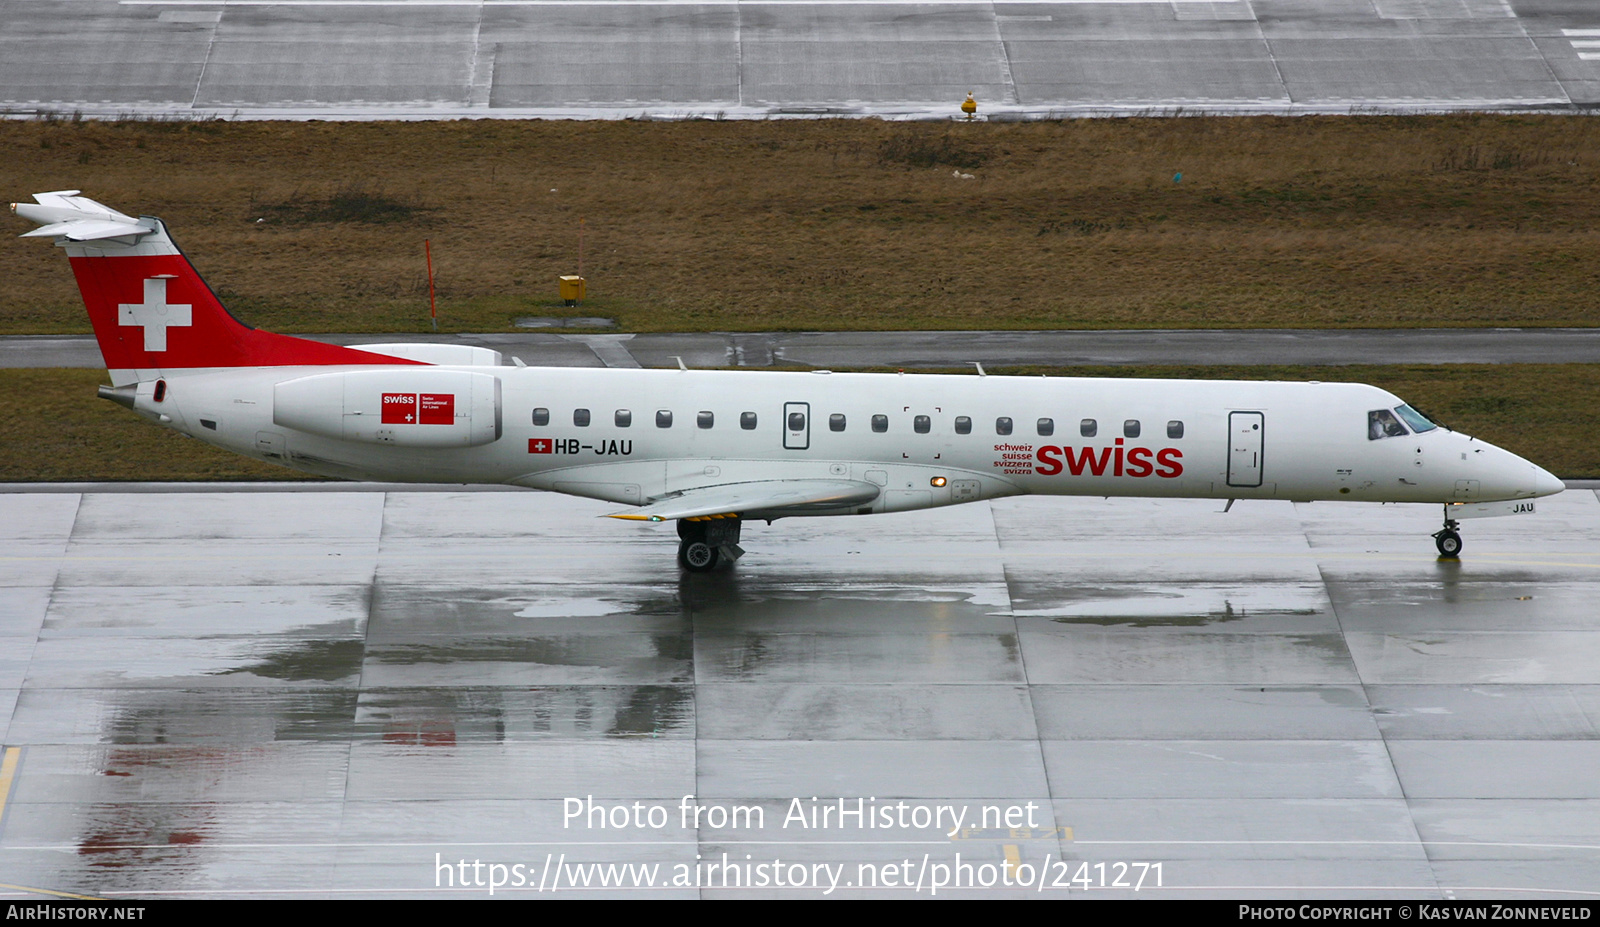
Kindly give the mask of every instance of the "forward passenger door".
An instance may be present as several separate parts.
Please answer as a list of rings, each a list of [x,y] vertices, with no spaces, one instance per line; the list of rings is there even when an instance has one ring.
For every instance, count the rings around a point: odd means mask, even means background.
[[[1263,482],[1264,456],[1264,413],[1253,411],[1243,412],[1231,412],[1229,416],[1229,448],[1227,485],[1237,487],[1260,487]]]

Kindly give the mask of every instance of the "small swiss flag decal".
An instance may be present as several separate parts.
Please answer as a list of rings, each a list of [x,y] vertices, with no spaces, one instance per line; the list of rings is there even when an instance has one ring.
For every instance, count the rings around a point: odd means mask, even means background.
[[[552,443],[551,439],[545,438],[531,438],[529,441],[529,453],[534,454],[547,454],[552,453]]]

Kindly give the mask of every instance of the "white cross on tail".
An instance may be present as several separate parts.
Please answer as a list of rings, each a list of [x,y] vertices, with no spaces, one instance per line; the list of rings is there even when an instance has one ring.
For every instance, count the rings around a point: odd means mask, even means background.
[[[140,304],[119,304],[119,325],[144,327],[144,352],[163,352],[167,350],[167,328],[192,326],[192,307],[188,304],[169,305],[166,299],[167,277],[152,277],[144,280],[144,302]]]

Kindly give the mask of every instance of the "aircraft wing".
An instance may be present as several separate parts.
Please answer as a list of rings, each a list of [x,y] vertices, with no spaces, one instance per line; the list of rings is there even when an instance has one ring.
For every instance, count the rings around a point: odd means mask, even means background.
[[[800,479],[744,482],[689,490],[632,510],[609,514],[613,518],[654,521],[753,512],[791,514],[804,514],[809,510],[833,508],[870,502],[877,498],[881,490],[875,483],[849,480]]]

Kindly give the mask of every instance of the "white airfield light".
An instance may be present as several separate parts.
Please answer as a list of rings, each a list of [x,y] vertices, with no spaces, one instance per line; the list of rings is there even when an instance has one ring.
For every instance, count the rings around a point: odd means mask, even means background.
[[[681,567],[699,573],[738,558],[742,523],[790,517],[882,514],[1028,494],[1313,501],[1406,502],[1441,506],[1444,524],[1433,537],[1442,558],[1460,555],[1459,519],[1534,513],[1536,499],[1565,489],[1549,472],[1505,450],[1437,426],[1390,392],[1362,384],[1019,377],[967,376],[790,373],[690,370],[680,358],[671,370],[535,368],[486,348],[412,343],[342,347],[250,329],[229,315],[155,217],[131,217],[71,191],[54,191],[10,209],[40,227],[22,237],[50,237],[69,257],[112,380],[99,394],[177,431],[243,455],[327,477],[362,480],[506,484],[594,498],[626,506],[611,516],[650,524],[676,522]]]

